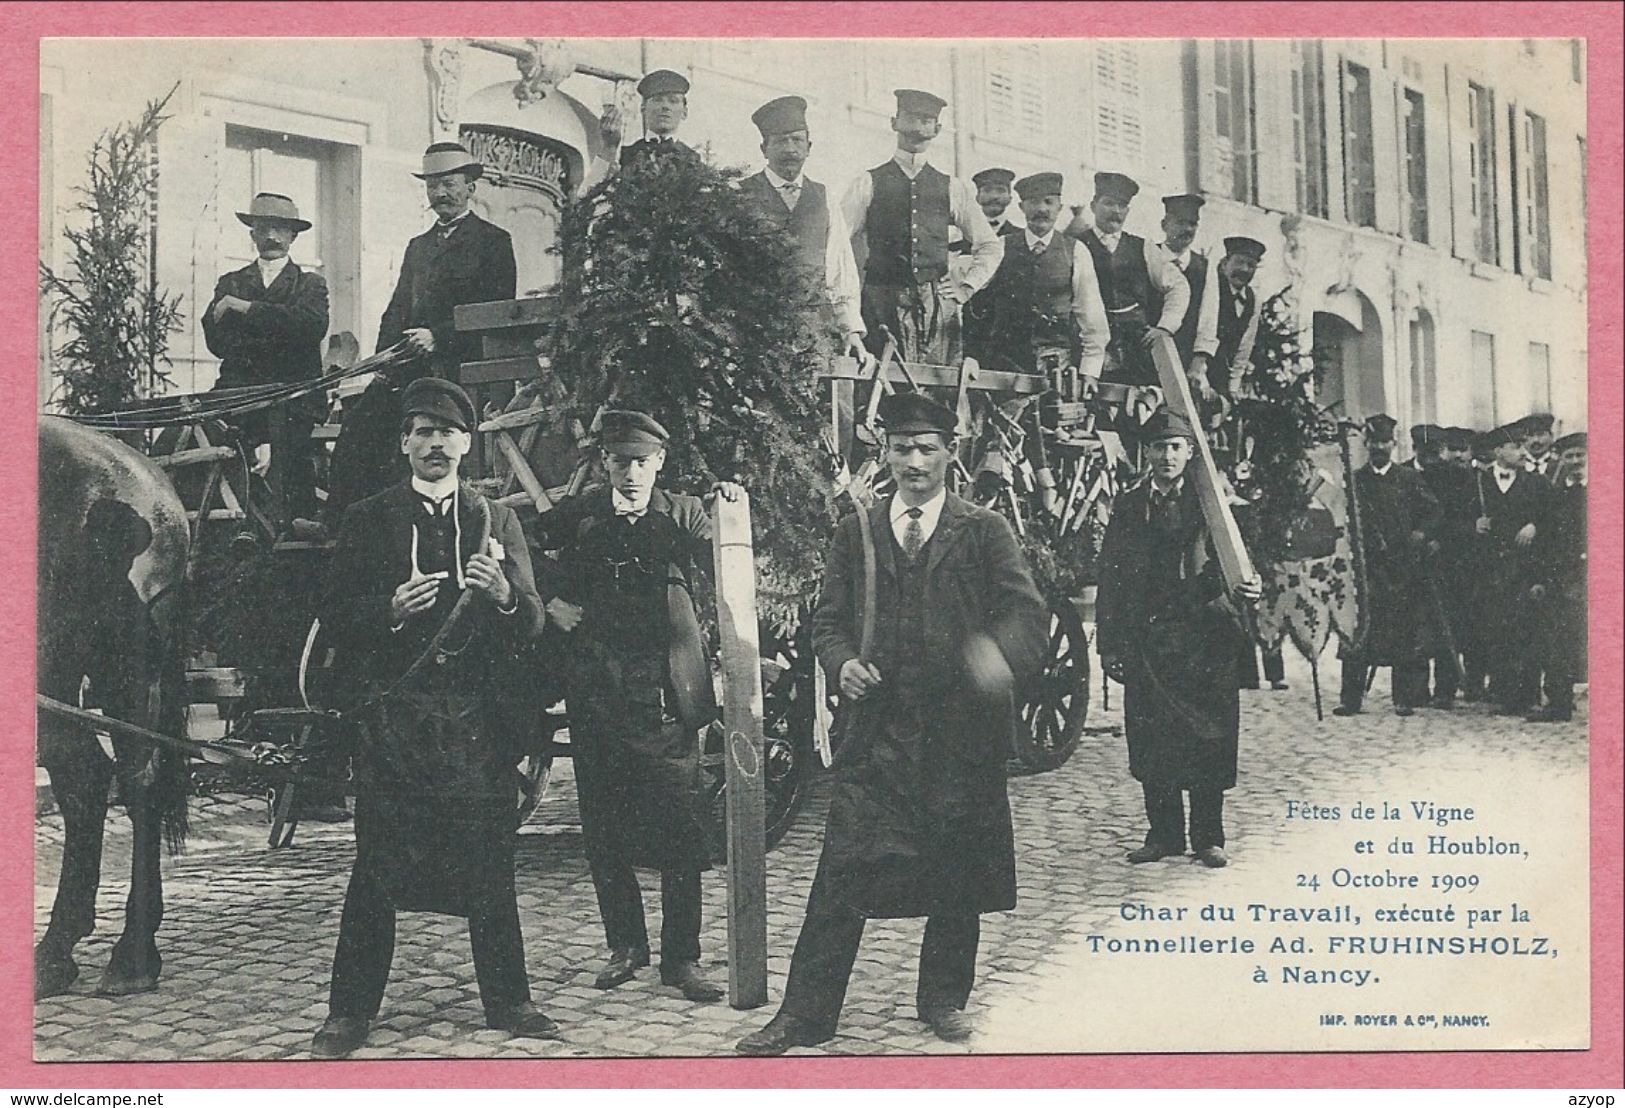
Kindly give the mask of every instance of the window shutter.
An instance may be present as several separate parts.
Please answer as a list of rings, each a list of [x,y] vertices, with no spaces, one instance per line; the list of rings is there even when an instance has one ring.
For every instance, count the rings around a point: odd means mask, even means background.
[[[1133,174],[1140,169],[1144,153],[1143,120],[1139,49],[1135,43],[1102,41],[1095,44],[1093,77],[1096,168],[1117,170]]]
[[[986,83],[984,103],[986,132],[1008,142],[1041,151],[1049,145],[1042,50],[1038,43],[1011,42],[992,46],[985,51]]]

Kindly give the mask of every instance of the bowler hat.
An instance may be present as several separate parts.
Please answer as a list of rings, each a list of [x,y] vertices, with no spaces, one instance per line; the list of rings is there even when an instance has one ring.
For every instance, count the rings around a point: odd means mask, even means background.
[[[1206,200],[1199,194],[1188,194],[1171,195],[1162,197],[1162,201],[1166,214],[1190,218],[1197,217]]]
[[[807,101],[800,96],[790,95],[771,100],[761,106],[750,117],[764,139],[775,135],[807,130],[808,126],[806,117]]]
[[[997,185],[1010,186],[1016,176],[1013,171],[1002,167],[990,167],[981,170],[971,176],[972,183],[978,187]]]
[[[459,142],[437,142],[426,148],[422,161],[422,171],[412,175],[424,181],[454,172],[464,172],[476,179],[483,175],[483,165]]]
[[[947,102],[937,95],[921,90],[904,88],[893,90],[898,111],[925,116],[936,117],[947,106]]]
[[[1015,187],[1018,194],[1023,200],[1034,199],[1051,195],[1060,195],[1063,190],[1063,176],[1059,172],[1045,172],[1034,173],[1017,181]]]
[[[252,227],[259,222],[278,222],[286,224],[301,232],[310,229],[313,224],[300,217],[297,207],[291,198],[280,194],[261,192],[253,198],[248,212],[237,212],[236,216],[244,224]]]
[[[1174,438],[1182,438],[1195,442],[1195,434],[1191,424],[1187,418],[1165,405],[1155,410],[1140,428],[1139,435],[1142,441],[1147,443]]]
[[[418,378],[406,386],[402,398],[403,417],[409,419],[415,415],[425,415],[440,419],[464,431],[471,431],[476,423],[473,403],[465,391],[455,382],[442,378],[427,376]]]
[[[877,407],[877,414],[888,434],[911,434],[935,432],[953,436],[957,426],[957,417],[953,411],[919,393],[892,393],[883,397]]]
[[[599,445],[604,451],[627,457],[641,457],[653,454],[666,447],[670,437],[669,433],[660,423],[644,412],[633,410],[616,409],[603,412],[599,424]]]
[[[1224,239],[1225,250],[1227,254],[1250,256],[1256,261],[1262,258],[1266,251],[1266,247],[1260,241],[1244,236],[1232,236]]]
[[[655,95],[673,93],[685,95],[689,92],[690,82],[680,74],[668,69],[661,69],[650,72],[641,79],[637,87],[638,94],[645,99]]]
[[[1125,202],[1130,201],[1136,196],[1139,190],[1139,184],[1128,176],[1119,172],[1103,171],[1094,174],[1094,187],[1096,196],[1120,199]]]

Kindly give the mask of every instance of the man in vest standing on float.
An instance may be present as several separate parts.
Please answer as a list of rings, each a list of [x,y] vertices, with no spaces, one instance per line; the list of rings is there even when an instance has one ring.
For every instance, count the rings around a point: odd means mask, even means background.
[[[1210,267],[1206,254],[1193,249],[1192,245],[1199,229],[1204,198],[1194,193],[1163,196],[1164,215],[1161,224],[1165,240],[1156,247],[1157,253],[1183,274],[1190,292],[1190,298],[1182,320],[1173,336],[1183,365],[1188,372],[1192,364],[1200,316]]]
[[[972,175],[977,202],[994,233],[1000,236],[1020,232],[1022,227],[1006,216],[1014,194],[1012,188],[1016,173],[1004,167],[987,167]],[[964,353],[983,362],[989,355],[987,342],[992,321],[992,302],[983,292],[971,297],[962,308],[962,328]],[[970,244],[965,238],[959,238],[950,243],[949,275],[952,280],[962,280],[973,262]]]
[[[839,210],[831,206],[826,187],[802,174],[812,146],[806,114],[807,101],[793,94],[768,101],[751,116],[762,137],[761,150],[767,163],[764,170],[740,181],[741,194],[759,212],[791,234],[796,243],[796,260],[810,272],[816,286],[826,290],[830,320],[840,336],[842,352],[862,359],[864,327],[860,303],[860,287],[848,229]]]
[[[1224,239],[1225,254],[1205,294],[1192,363],[1188,370],[1193,387],[1230,397],[1241,384],[1243,374],[1250,363],[1258,325],[1256,296],[1250,285],[1266,248],[1256,240],[1241,235]]]
[[[962,359],[961,306],[993,277],[1002,255],[1002,243],[987,222],[969,182],[947,175],[929,163],[926,150],[940,131],[940,114],[947,102],[924,90],[896,89],[897,109],[891,121],[897,145],[892,158],[855,179],[840,204],[856,249],[865,252],[861,304],[871,350],[882,351],[888,333],[896,339],[902,360],[956,366]],[[949,267],[949,227],[957,228],[970,245],[971,261],[962,278],[951,277]]]
[[[1163,253],[1146,240],[1123,230],[1131,203],[1140,188],[1132,178],[1117,172],[1098,172],[1094,178],[1094,195],[1089,206],[1093,225],[1079,212],[1065,232],[1081,241],[1091,254],[1110,323],[1111,339],[1105,370],[1105,380],[1137,386],[1150,386],[1160,383],[1149,350],[1159,335],[1172,337],[1182,325],[1191,293],[1185,277]]]

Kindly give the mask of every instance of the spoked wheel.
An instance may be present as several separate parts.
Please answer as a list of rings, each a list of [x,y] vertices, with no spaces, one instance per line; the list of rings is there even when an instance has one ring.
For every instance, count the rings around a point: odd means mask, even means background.
[[[1072,755],[1082,734],[1088,710],[1090,679],[1089,644],[1080,615],[1070,598],[1052,597],[1049,604],[1050,609],[1048,646],[1042,672],[1035,680],[1028,699],[1021,709],[1021,721],[1015,736],[1016,753],[1023,764],[1038,772],[1058,768]]]
[[[765,627],[761,637],[763,701],[765,822],[767,849],[775,847],[792,825],[810,785],[816,755],[813,740],[813,678],[810,632],[803,627],[786,637],[774,636]],[[702,765],[713,858],[720,864],[726,859],[726,790],[723,729],[719,722],[707,729],[702,740]]]

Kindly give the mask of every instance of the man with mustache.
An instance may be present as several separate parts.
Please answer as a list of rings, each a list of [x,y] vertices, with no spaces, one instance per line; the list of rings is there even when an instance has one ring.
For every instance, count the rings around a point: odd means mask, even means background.
[[[254,197],[248,212],[235,213],[247,227],[257,255],[255,262],[221,277],[202,319],[206,343],[221,360],[216,390],[311,379],[322,375],[321,347],[328,327],[328,291],[323,276],[290,261],[289,252],[298,235],[312,227],[288,196],[262,192]],[[317,515],[309,431],[323,415],[323,397],[318,394],[239,418],[243,445],[254,454],[253,472],[265,476],[282,499],[287,520]]]
[[[1205,202],[1202,196],[1195,194],[1163,196],[1164,216],[1161,223],[1165,238],[1156,248],[1160,255],[1175,266],[1184,276],[1190,291],[1190,298],[1178,330],[1173,334],[1183,366],[1190,367],[1194,356],[1197,333],[1208,278],[1209,262],[1207,255],[1192,248],[1200,223],[1200,213]]]
[[[1258,326],[1257,300],[1251,284],[1266,248],[1261,242],[1245,236],[1231,236],[1224,240],[1225,253],[1214,274],[1207,279],[1210,287],[1204,295],[1193,357],[1187,369],[1193,388],[1204,395],[1216,393],[1226,397],[1233,396],[1250,364]]]
[[[397,450],[408,460],[411,477],[351,507],[344,516],[326,580],[322,624],[334,643],[345,721],[355,728],[355,859],[344,902],[332,972],[328,1017],[311,1044],[317,1058],[343,1058],[363,1044],[382,1001],[393,957],[396,915],[400,910],[466,916],[485,1025],[517,1037],[556,1038],[556,1024],[532,1004],[514,885],[514,771],[525,737],[507,732],[499,710],[513,655],[541,630],[541,612],[524,535],[512,510],[482,498],[458,478],[475,422],[472,402],[457,384],[432,377],[416,380],[403,391]],[[443,644],[436,635],[461,604],[460,625]]]
[[[891,126],[897,137],[893,158],[855,179],[842,199],[842,212],[853,236],[854,253],[863,255],[862,309],[871,351],[882,352],[888,334],[896,339],[902,360],[954,366],[962,360],[961,307],[992,278],[1002,255],[1001,241],[989,225],[970,185],[935,168],[926,152],[941,130],[940,115],[947,102],[932,93],[898,88]],[[964,273],[956,277],[949,268],[949,228],[957,228],[969,245],[971,260]]]
[[[531,533],[538,549],[559,551],[558,562],[545,564],[540,587],[549,624],[562,634],[566,653],[566,697],[585,848],[611,956],[594,981],[600,990],[622,986],[652,960],[636,866],[657,869],[661,878],[660,979],[692,1002],[720,1000],[724,991],[700,970],[701,875],[711,864],[701,795],[698,733],[717,716],[708,653],[701,635],[693,593],[694,574],[712,568],[711,517],[702,499],[661,490],[655,483],[665,463],[669,432],[641,410],[609,410],[601,416],[598,439],[609,484],[563,500],[539,518]],[[716,493],[731,501],[742,493],[738,485],[721,483]]]
[[[424,374],[453,379],[460,363],[479,359],[479,336],[458,334],[453,316],[457,305],[511,299],[516,295],[516,264],[510,234],[470,210],[484,166],[459,142],[436,142],[426,149],[419,174],[437,222],[408,243],[396,287],[379,324],[378,351],[403,342],[413,357],[409,363],[380,373],[345,415],[333,459],[334,479],[326,511],[333,520],[343,508],[376,492],[404,476],[392,439],[400,418],[400,389]]]
[[[964,1010],[974,983],[981,913],[1010,910],[1016,903],[1014,844],[1004,771],[1019,692],[1039,669],[1046,640],[1047,612],[1005,518],[947,492],[944,482],[954,447],[956,414],[918,394],[890,394],[880,401],[887,461],[898,492],[838,525],[813,623],[813,643],[825,671],[838,679],[847,736],[838,754],[822,851],[779,1012],[765,1027],[739,1041],[735,1050],[746,1055],[778,1055],[793,1047],[822,1043],[834,1035],[867,918],[926,917],[916,996],[916,1013],[941,1040],[968,1040],[973,1028]],[[876,578],[865,587],[865,548],[873,549]]]
[[[795,260],[808,273],[815,286],[825,290],[829,322],[838,333],[844,353],[862,358],[864,325],[861,316],[859,279],[851,250],[850,236],[838,207],[831,206],[825,186],[803,174],[812,146],[806,115],[807,102],[800,96],[782,96],[763,105],[751,116],[761,135],[761,150],[767,163],[763,170],[740,181],[741,195],[760,213],[792,236],[796,245]]]
[[[1092,222],[1079,209],[1065,233],[1079,240],[1091,252],[1112,335],[1103,376],[1105,380],[1139,386],[1156,385],[1159,379],[1149,350],[1159,336],[1173,337],[1182,324],[1191,296],[1188,282],[1172,261],[1141,237],[1123,230],[1138,184],[1125,174],[1107,171],[1094,174],[1094,195],[1089,206]]]

